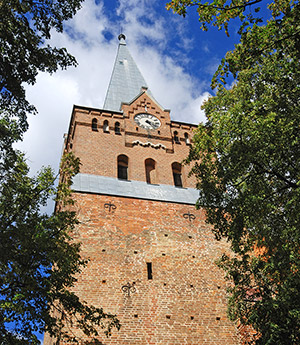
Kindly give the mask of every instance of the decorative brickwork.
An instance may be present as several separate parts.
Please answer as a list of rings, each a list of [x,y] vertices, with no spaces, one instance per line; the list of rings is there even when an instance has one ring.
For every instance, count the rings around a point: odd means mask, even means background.
[[[81,160],[81,173],[85,173],[104,176],[117,177],[117,160],[120,153],[129,157],[128,178],[130,180],[146,181],[145,161],[152,158],[156,163],[157,172],[156,175],[156,183],[173,185],[172,163],[177,162],[181,163],[183,159],[187,157],[189,150],[189,143],[187,144],[185,138],[185,132],[192,138],[195,125],[176,122],[172,122],[170,119],[169,111],[163,110],[151,100],[152,99],[144,92],[134,103],[129,106],[124,104],[124,115],[121,113],[112,113],[102,110],[74,106],[69,134],[67,142],[67,148],[72,150]],[[149,131],[137,125],[134,120],[134,116],[139,113],[144,112],[146,104],[148,113],[154,114],[161,122],[161,126],[156,130]],[[188,172],[188,167],[183,167],[182,171],[183,187],[195,187],[195,180],[187,178]],[[114,130],[115,122],[120,122],[120,133],[116,134]],[[92,130],[93,119],[97,119],[98,131]],[[179,142],[173,141],[173,133],[176,129],[178,133]],[[104,121],[108,121],[109,127],[109,131],[103,132]]]

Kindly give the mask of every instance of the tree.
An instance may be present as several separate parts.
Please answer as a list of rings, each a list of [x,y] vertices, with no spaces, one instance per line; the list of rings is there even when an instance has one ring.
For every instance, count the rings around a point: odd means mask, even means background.
[[[47,332],[52,336],[62,339],[77,340],[72,334],[65,332],[68,322],[81,329],[87,335],[91,337],[98,335],[97,326],[104,328],[108,335],[113,327],[119,328],[119,324],[115,316],[104,313],[102,309],[90,306],[80,300],[71,290],[76,280],[75,275],[79,273],[88,262],[80,257],[80,244],[71,241],[70,232],[77,223],[75,212],[68,211],[66,206],[71,203],[70,192],[71,178],[78,172],[79,162],[72,154],[65,155],[62,161],[60,174],[65,176],[64,182],[60,183],[57,189],[53,187],[55,179],[50,168],[45,168],[35,177],[28,177],[28,167],[22,154],[16,153],[14,163],[10,162],[10,167],[3,177],[0,189],[0,332],[1,344],[39,344],[34,331]],[[57,195],[56,203],[63,207],[52,215],[42,214],[40,209],[47,201],[51,195]]]
[[[300,8],[297,2],[278,1],[270,4],[271,15],[267,23],[244,15],[245,8],[251,3],[232,2],[228,6],[214,1],[211,5],[198,3],[200,19],[204,21],[218,23],[218,18],[212,19],[219,11],[224,24],[237,15],[242,19],[240,31],[241,39],[233,51],[227,53],[213,80],[213,84],[218,86],[217,94],[203,105],[208,119],[206,125],[200,125],[194,138],[194,143],[187,162],[193,162],[192,173],[197,177],[200,194],[197,206],[205,208],[208,222],[212,225],[217,238],[225,237],[230,243],[234,255],[221,257],[218,263],[225,271],[230,283],[229,315],[234,320],[238,320],[244,325],[251,325],[257,334],[248,341],[254,344],[284,344],[295,345],[300,343],[300,180],[300,129],[299,125],[300,103],[300,74],[299,70],[300,46]],[[223,86],[230,72],[237,80],[229,90]],[[172,6],[180,4],[184,6],[193,3],[189,1],[174,1]]]
[[[204,2],[197,0],[173,0],[167,3],[167,9],[172,9],[176,13],[185,17],[187,14],[187,9],[190,7],[197,7],[197,12],[199,16],[199,21],[201,24],[201,29],[207,32],[209,24],[218,28],[219,30],[224,29],[227,35],[229,36],[228,27],[229,21],[238,17],[244,25],[248,19],[250,24],[263,22],[261,16],[253,16],[252,11],[250,11],[247,15],[246,10],[254,6],[254,13],[258,13],[260,9],[257,4],[261,4],[262,0],[234,0],[236,1],[213,0],[209,2]]]
[[[299,20],[297,7],[299,2],[295,0],[290,1],[286,0],[273,1],[267,4],[260,0],[234,0],[230,1],[220,0],[213,0],[210,2],[204,2],[197,0],[174,0],[166,4],[167,9],[172,10],[176,13],[185,17],[188,13],[188,8],[193,7],[197,7],[201,27],[204,31],[208,30],[209,25],[217,27],[220,30],[224,29],[229,37],[229,22],[235,20],[240,20],[241,24],[238,32],[241,36],[240,43],[235,46],[235,50],[227,52],[212,80],[212,87],[214,88],[221,84],[226,84],[226,78],[230,73],[236,78],[239,71],[247,68],[253,64],[260,62],[260,59],[276,49],[284,49],[281,42],[293,38],[299,43],[299,36],[300,28],[298,24]]]
[[[51,37],[51,29],[55,29],[59,32],[63,32],[63,21],[71,18],[81,6],[82,0],[0,0],[0,44],[1,48],[0,53],[0,93],[1,97],[0,102],[1,116],[4,112],[14,117],[17,115],[24,130],[27,126],[26,119],[27,114],[35,112],[35,108],[26,99],[25,92],[23,83],[34,84],[39,71],[55,72],[59,67],[63,69],[76,64],[75,58],[68,53],[65,48],[52,47],[45,41]]]
[[[62,179],[57,189],[54,186],[56,178],[50,168],[45,168],[35,177],[28,177],[29,169],[23,154],[13,148],[13,144],[22,138],[23,133],[27,128],[27,115],[36,112],[35,107],[27,102],[23,83],[35,84],[38,71],[54,72],[58,69],[76,65],[76,60],[63,48],[50,47],[45,41],[51,37],[51,28],[62,33],[64,20],[71,18],[80,7],[83,0],[0,0],[0,226],[0,345],[25,344],[40,344],[34,332],[47,332],[58,339],[78,340],[72,334],[64,332],[69,321],[91,338],[97,336],[99,329],[103,328],[108,335],[113,327],[119,328],[118,320],[112,315],[104,313],[102,309],[91,306],[82,301],[71,291],[76,281],[75,277],[88,262],[80,257],[80,244],[72,242],[70,234],[77,222],[75,214],[71,212],[68,205],[72,204],[70,185],[71,179],[79,170],[79,160],[70,154],[63,157],[61,168]],[[51,215],[44,214],[41,209],[50,197],[56,196],[57,213]]]

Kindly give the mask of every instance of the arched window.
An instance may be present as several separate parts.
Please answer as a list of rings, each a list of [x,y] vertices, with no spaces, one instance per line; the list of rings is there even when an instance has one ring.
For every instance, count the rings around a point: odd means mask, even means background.
[[[118,178],[120,179],[127,180],[128,178],[128,157],[125,155],[120,155],[119,154],[117,163],[118,165]]]
[[[178,132],[176,131],[174,131],[174,141],[175,143],[179,143],[179,141]]]
[[[155,172],[156,165],[154,160],[149,158],[145,160],[145,166],[146,182],[150,184],[154,184],[157,182],[156,179],[156,170]]]
[[[108,134],[109,130],[109,124],[107,120],[106,119],[103,123],[103,132],[107,132]]]
[[[188,133],[184,133],[185,142],[188,146],[190,143],[190,141]]]
[[[173,163],[172,164],[172,169],[174,184],[177,187],[182,187],[182,168],[180,163],[175,162]]]
[[[95,117],[92,121],[92,129],[93,131],[97,131],[98,130],[97,127],[97,120]]]
[[[121,123],[117,122],[115,124],[115,134],[120,134],[121,132],[120,128],[120,124]]]

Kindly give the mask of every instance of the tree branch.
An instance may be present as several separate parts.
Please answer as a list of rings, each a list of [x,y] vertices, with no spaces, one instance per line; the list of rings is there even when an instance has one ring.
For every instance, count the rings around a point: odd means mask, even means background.
[[[197,6],[200,8],[211,8],[216,9],[222,11],[228,11],[236,9],[244,9],[248,6],[249,6],[253,5],[262,1],[263,0],[255,0],[251,2],[246,2],[243,4],[242,5],[238,5],[230,7],[222,7],[214,6],[210,4],[208,5],[204,4],[197,2],[199,3],[193,3],[188,6]]]
[[[289,187],[294,188],[294,189],[299,188],[298,184],[293,182],[289,180],[281,174],[273,170],[274,169],[269,170],[263,167],[259,162],[255,161],[253,161],[254,164],[265,173],[276,176],[279,179],[287,184],[288,184]]]

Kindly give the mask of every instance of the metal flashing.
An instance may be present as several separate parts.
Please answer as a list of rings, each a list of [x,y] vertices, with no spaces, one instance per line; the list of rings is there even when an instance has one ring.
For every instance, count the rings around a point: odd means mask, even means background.
[[[72,190],[76,192],[84,192],[88,193],[108,195],[124,197],[128,197],[149,200],[178,203],[195,205],[199,196],[199,191],[191,188],[180,188],[170,185],[159,185],[151,184],[141,181],[135,181],[121,180],[121,179],[97,175],[85,174],[80,173],[73,178]]]

